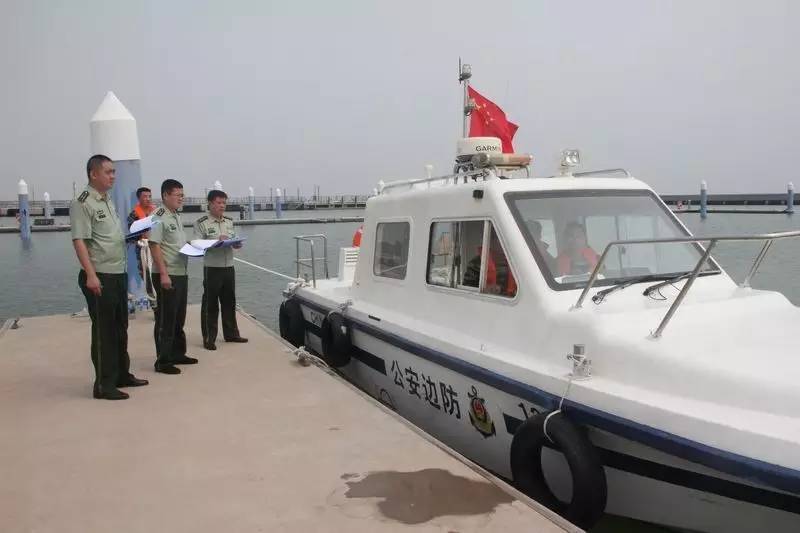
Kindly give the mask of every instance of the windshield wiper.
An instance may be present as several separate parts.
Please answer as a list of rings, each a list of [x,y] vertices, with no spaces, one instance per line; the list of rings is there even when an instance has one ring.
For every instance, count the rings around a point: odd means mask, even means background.
[[[626,288],[632,285],[639,283],[663,278],[663,275],[652,274],[648,274],[629,279],[606,289],[599,291],[592,296],[593,303],[598,304],[602,303],[607,295]]]
[[[648,287],[643,291],[643,295],[649,297],[655,292],[666,286],[682,280],[691,277],[693,273],[691,272],[685,272],[680,274],[659,283],[652,285]]]

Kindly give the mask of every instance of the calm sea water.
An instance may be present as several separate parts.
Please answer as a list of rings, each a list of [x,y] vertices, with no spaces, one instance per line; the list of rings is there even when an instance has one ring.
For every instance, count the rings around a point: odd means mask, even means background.
[[[25,248],[17,234],[0,234],[0,320],[22,316],[43,315],[79,311],[86,305],[77,286],[78,265],[68,232],[57,233],[34,233],[30,245]],[[327,235],[331,275],[335,275],[338,263],[338,248],[349,245],[358,223],[336,223],[238,227],[238,231],[249,239],[238,257],[283,273],[294,274],[295,235],[322,233]],[[680,219],[697,235],[767,232],[800,229],[800,216],[749,214],[711,214],[704,222],[695,214],[681,214]],[[781,291],[796,305],[800,304],[800,238],[775,242],[753,283],[755,287]],[[271,327],[275,327],[281,289],[285,287],[286,281],[237,263],[237,300],[243,308]],[[737,281],[743,278],[759,249],[759,243],[721,243],[713,255]],[[190,303],[199,303],[202,290],[202,260],[190,260]],[[288,212],[289,217],[318,216],[335,217],[364,215],[362,210],[327,210],[314,212]]]
[[[76,312],[86,305],[77,286],[78,264],[73,251],[69,233],[59,233],[34,233],[30,246],[24,247],[17,234],[0,234],[0,321],[7,318]],[[239,227],[238,231],[249,239],[238,257],[286,274],[294,275],[295,235],[323,233],[328,236],[329,265],[334,276],[338,263],[338,248],[349,245],[358,223],[336,223],[269,226]],[[683,214],[679,217],[695,235],[746,234],[800,229],[800,216],[749,214],[711,214],[704,222],[695,214]],[[237,263],[237,300],[241,306],[271,328],[277,329],[277,310],[286,281]],[[753,283],[754,287],[780,291],[796,305],[800,304],[800,238],[775,243]],[[758,243],[720,243],[713,255],[736,281],[742,280],[760,247]],[[595,530],[603,533],[620,532],[653,533],[666,530],[655,526],[615,517],[606,517]],[[202,291],[202,260],[190,260],[189,302],[199,304]],[[327,210],[315,212],[288,212],[288,217],[330,216],[362,216],[362,210]]]

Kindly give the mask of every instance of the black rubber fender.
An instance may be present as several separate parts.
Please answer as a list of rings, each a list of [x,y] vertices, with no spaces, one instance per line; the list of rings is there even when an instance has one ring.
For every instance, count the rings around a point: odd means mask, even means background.
[[[337,311],[332,311],[324,319],[321,326],[321,340],[323,357],[328,364],[336,369],[349,364],[353,347],[351,339],[351,331],[343,315]]]
[[[300,304],[294,299],[290,298],[281,303],[279,310],[279,329],[281,337],[297,347],[301,346],[305,344],[305,321]]]
[[[555,412],[547,421],[547,436],[544,431],[545,423],[549,413],[536,414],[526,420],[518,429],[513,438],[511,449],[511,468],[515,486],[524,493],[557,513],[575,525],[587,530],[595,525],[605,512],[607,497],[607,482],[602,462],[596,449],[581,428],[572,423],[563,412]],[[547,484],[542,467],[542,451],[545,444],[562,452],[569,467],[573,488],[571,501],[567,503],[558,500]]]

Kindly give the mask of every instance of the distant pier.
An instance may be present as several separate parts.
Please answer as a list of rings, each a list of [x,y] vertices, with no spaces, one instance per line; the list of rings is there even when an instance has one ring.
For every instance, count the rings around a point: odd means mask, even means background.
[[[305,197],[301,196],[282,196],[280,206],[283,211],[308,210],[351,209],[364,209],[369,195],[356,195],[344,194],[342,195],[318,196]],[[255,196],[254,201],[254,211],[276,211],[278,196]],[[184,201],[183,213],[197,213],[205,211],[207,201],[205,197],[187,197]],[[249,209],[250,197],[231,197],[227,200],[227,212],[239,212]],[[53,216],[68,216],[71,200],[51,200],[49,204]],[[0,201],[0,216],[10,216],[15,217],[19,211],[18,201]],[[31,200],[29,204],[31,216],[44,216],[45,204],[44,200]]]

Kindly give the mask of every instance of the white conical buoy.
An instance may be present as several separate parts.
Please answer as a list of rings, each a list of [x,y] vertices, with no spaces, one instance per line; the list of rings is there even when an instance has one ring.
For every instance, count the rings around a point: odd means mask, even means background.
[[[124,235],[128,233],[127,218],[137,201],[135,193],[142,183],[138,132],[135,118],[116,96],[113,92],[109,91],[90,120],[90,138],[92,154],[100,154],[109,157],[114,163],[116,173],[115,182],[110,192]],[[141,276],[131,274],[128,278],[128,292],[134,295],[134,300],[143,304],[145,298]],[[128,273],[137,272],[138,266],[136,259],[137,246],[130,246],[128,250]]]

